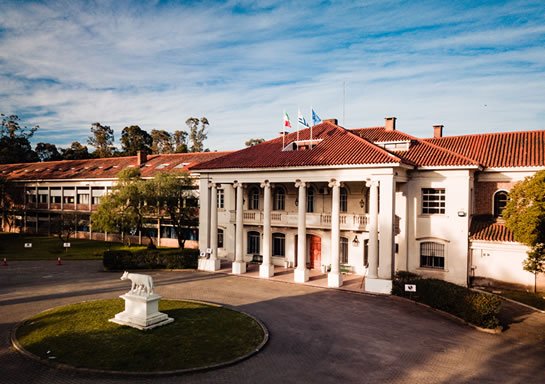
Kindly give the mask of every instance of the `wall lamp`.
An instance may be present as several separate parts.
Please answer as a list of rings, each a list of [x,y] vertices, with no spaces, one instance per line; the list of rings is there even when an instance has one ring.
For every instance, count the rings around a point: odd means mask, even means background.
[[[365,203],[363,199],[360,199],[359,204],[361,209],[362,208],[363,208]]]
[[[357,247],[357,245],[358,247],[360,242],[359,240],[357,236],[358,235],[356,235],[353,240],[352,242],[353,246]]]

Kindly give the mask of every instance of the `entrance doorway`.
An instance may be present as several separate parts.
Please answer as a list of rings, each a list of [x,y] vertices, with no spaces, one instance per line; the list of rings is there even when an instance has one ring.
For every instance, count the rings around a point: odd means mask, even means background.
[[[307,248],[309,249],[308,256],[309,256],[308,265],[309,269],[319,269],[321,266],[321,238],[317,236],[313,235],[307,235],[307,239],[309,247]]]

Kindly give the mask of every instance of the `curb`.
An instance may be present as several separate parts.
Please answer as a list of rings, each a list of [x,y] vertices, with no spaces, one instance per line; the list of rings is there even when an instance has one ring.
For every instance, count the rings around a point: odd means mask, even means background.
[[[502,300],[508,301],[508,302],[519,305],[540,313],[545,314],[545,311],[534,307],[530,305],[514,300],[488,291],[477,288],[471,288],[472,290],[483,293],[499,297]]]
[[[124,377],[152,377],[171,376],[208,371],[233,365],[248,359],[262,350],[269,340],[270,334],[263,322],[252,315],[234,308],[232,306],[209,302],[189,299],[185,300],[175,299],[174,300],[165,298],[165,300],[190,302],[203,304],[215,307],[220,307],[246,315],[258,323],[264,333],[262,342],[253,350],[246,354],[225,362],[199,367],[176,370],[148,372],[132,372],[83,368],[76,367],[66,364],[53,362],[42,358],[26,350],[18,341],[16,335],[18,328],[26,323],[30,319],[26,319],[16,324],[14,328],[10,331],[10,341],[13,348],[27,358],[52,368],[62,370],[85,373],[110,375]],[[63,307],[64,306],[55,307],[39,312],[40,313],[46,312],[52,309]],[[87,300],[80,303],[98,301],[100,300]]]

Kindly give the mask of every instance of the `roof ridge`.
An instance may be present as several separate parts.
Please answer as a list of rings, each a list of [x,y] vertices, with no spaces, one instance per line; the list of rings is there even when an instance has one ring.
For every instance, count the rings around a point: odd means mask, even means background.
[[[478,133],[461,135],[445,136],[440,137],[422,138],[421,139],[426,141],[433,140],[439,140],[452,138],[471,137],[486,137],[506,135],[513,134],[518,134],[537,133],[544,132],[545,134],[545,129],[539,129],[537,130],[512,131],[500,132],[496,132]]]
[[[345,132],[353,136],[357,139],[360,140],[378,150],[385,153],[386,154],[397,159],[400,163],[402,162],[406,162],[405,159],[404,159],[397,155],[389,151],[382,147],[377,145],[369,140],[357,135],[349,129],[341,128],[343,127],[338,127],[338,129],[342,129]],[[413,165],[415,164],[410,164]]]

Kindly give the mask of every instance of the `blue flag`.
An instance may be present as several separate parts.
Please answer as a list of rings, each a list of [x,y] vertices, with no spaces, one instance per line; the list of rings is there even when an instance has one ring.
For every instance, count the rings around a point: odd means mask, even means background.
[[[308,128],[309,126],[305,119],[301,113],[299,109],[298,112],[298,122],[301,126],[306,127]]]
[[[313,125],[316,125],[322,122],[322,120],[317,114],[314,110],[315,109],[311,109]]]

